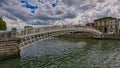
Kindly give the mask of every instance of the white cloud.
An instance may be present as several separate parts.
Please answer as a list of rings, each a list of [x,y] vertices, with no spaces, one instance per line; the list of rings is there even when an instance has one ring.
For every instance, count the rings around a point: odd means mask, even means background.
[[[72,22],[74,22],[74,24],[80,24],[78,23],[84,24],[89,22],[93,22],[94,19],[106,16],[111,16],[120,18],[120,0],[60,0],[58,6],[54,8],[52,8],[51,4],[53,0],[45,0],[46,2],[45,4],[41,4],[36,1],[38,0],[27,0],[33,5],[38,5],[39,7],[40,8],[36,10],[36,13],[32,13],[31,14],[30,9],[28,9],[20,6],[23,5],[17,0],[1,0],[0,3],[0,16],[5,17],[7,17],[3,19],[8,23],[9,26],[13,26],[13,22],[14,24],[14,26],[23,25],[38,24],[42,25],[43,24],[53,24],[57,23],[64,22],[64,24],[68,24]]]

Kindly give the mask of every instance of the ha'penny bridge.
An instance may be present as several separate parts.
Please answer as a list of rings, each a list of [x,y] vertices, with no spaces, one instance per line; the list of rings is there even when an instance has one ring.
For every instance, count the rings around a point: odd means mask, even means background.
[[[94,38],[102,38],[102,32],[99,31],[95,29],[86,28],[76,27],[47,27],[49,28],[38,29],[40,28],[32,29],[32,30],[28,28],[27,30],[27,28],[19,34],[18,38],[20,39],[20,43],[19,43],[21,47],[25,47],[23,46],[28,45],[36,42],[39,41],[46,39],[50,37],[58,36],[61,35],[74,32],[76,31],[79,32],[86,32],[93,35]]]
[[[94,38],[96,38],[100,39],[104,37],[102,33],[102,32],[99,31],[95,29],[91,29],[80,27],[57,27],[53,26],[55,27],[49,27],[37,28],[27,27],[23,30],[21,32],[17,32],[17,30],[18,29],[14,28],[10,31],[0,31],[0,60],[3,60],[7,58],[14,57],[17,55],[21,55],[20,54],[21,49],[32,44],[45,39],[52,37],[61,35],[66,34],[73,34],[74,36],[73,32],[87,32],[89,34],[93,35]]]

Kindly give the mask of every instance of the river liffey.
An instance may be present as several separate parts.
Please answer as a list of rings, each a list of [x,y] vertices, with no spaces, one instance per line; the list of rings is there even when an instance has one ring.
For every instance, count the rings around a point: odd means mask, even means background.
[[[0,62],[0,68],[120,68],[120,41],[118,40],[101,40],[89,39],[67,38],[68,39],[60,38],[49,38],[49,39],[41,41],[29,46],[22,49],[20,55],[22,57],[13,59]]]

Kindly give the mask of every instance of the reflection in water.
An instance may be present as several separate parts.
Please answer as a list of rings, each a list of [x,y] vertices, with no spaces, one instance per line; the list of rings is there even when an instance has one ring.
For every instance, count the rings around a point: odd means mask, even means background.
[[[71,42],[61,41],[57,39],[53,38],[55,39],[45,40],[43,41],[35,44],[31,46],[24,48],[21,52],[21,57],[39,57],[47,55],[53,55],[51,54],[56,55],[57,55],[71,51],[76,48],[81,48],[87,44],[84,42]]]
[[[41,42],[39,42],[33,45],[29,46],[25,48],[21,51],[21,59],[17,59],[9,60],[3,63],[1,62],[0,64],[1,68],[119,68],[120,66],[120,42],[117,40],[102,40],[84,39],[72,39],[66,38],[68,39],[60,38],[50,38],[52,39],[45,40]],[[5,67],[5,65],[8,66],[10,67]]]

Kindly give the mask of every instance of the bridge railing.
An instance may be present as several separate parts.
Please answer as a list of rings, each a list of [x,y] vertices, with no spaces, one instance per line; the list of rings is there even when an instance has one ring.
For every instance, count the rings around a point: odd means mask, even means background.
[[[63,30],[76,30],[89,31],[87,32],[92,31],[96,33],[103,34],[101,32],[95,29],[92,29],[80,27],[45,27],[43,28],[38,28],[31,30],[25,30],[21,31],[21,33],[19,35],[20,37],[30,35],[38,34],[42,33],[51,32]]]
[[[18,36],[23,37],[33,35],[41,34],[50,32],[54,32],[64,30],[62,29],[58,28],[60,29],[43,29],[40,31],[32,30],[32,32],[27,34],[26,32],[23,36],[23,34]]]

